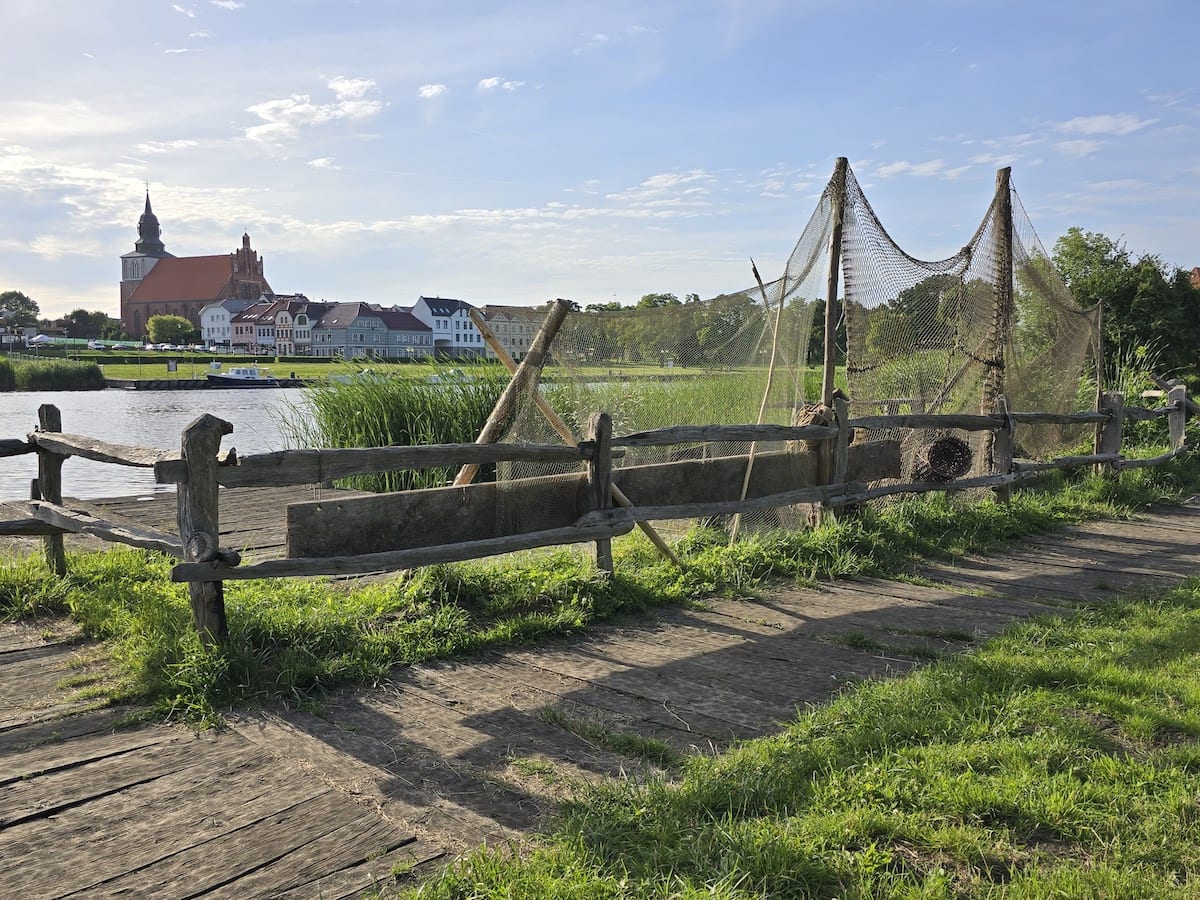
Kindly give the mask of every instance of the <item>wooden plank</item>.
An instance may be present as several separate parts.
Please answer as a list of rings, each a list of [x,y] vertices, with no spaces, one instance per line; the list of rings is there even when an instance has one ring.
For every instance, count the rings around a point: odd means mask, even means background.
[[[228,580],[244,580],[315,575],[349,575],[393,571],[440,563],[461,561],[540,547],[586,542],[621,535],[633,529],[632,523],[605,524],[582,527],[569,527],[503,537],[495,539],[347,556],[296,558],[269,560],[248,566],[232,567],[220,561],[181,563],[172,568],[172,581],[198,583]]]
[[[1123,414],[1125,419],[1129,421],[1153,421],[1161,418],[1165,418],[1169,417],[1172,411],[1170,407],[1160,407],[1151,409],[1136,407],[1125,407]]]
[[[291,889],[275,895],[279,900],[309,900],[315,896],[325,900],[353,900],[369,895],[369,891],[390,885],[393,881],[392,870],[402,866],[407,874],[405,879],[415,886],[413,879],[420,881],[431,863],[438,863],[446,857],[445,849],[425,841],[416,840],[389,852],[360,864],[317,878]],[[245,894],[230,893],[228,896],[240,899]],[[220,892],[214,896],[224,896]]]
[[[573,526],[587,510],[584,500],[585,480],[583,474],[513,480],[502,485],[494,483],[402,492],[327,503],[319,501],[288,506],[288,556],[297,557],[342,556],[501,538],[511,524],[504,521],[504,503],[516,504],[529,513],[520,524],[528,532]],[[633,506],[611,521],[629,522],[668,517],[664,515],[645,516],[639,507],[693,504],[739,500],[747,462],[746,454],[621,468],[613,470],[613,481]],[[816,453],[774,451],[757,454],[747,494],[753,509],[806,501],[777,496],[790,489],[807,489],[816,484]],[[874,441],[848,447],[847,478],[859,481],[899,475],[899,442]],[[681,514],[685,518],[709,514],[699,508]],[[775,497],[768,503],[755,502],[766,495]],[[736,512],[738,507],[715,507],[720,510]]]
[[[169,460],[180,460],[179,453],[172,451],[115,444],[86,436],[73,434],[37,432],[29,435],[29,441],[36,446],[63,456],[74,456],[101,462],[134,467],[153,468],[155,464]]]
[[[789,426],[765,424],[747,425],[704,425],[672,426],[624,435],[614,435],[613,447],[665,446],[698,443],[741,443],[801,440],[832,440],[837,434],[837,427],[821,425]]]
[[[835,498],[854,490],[855,486],[844,484],[832,484],[777,493],[747,499],[673,505],[638,505],[633,507],[591,511],[578,519],[579,525],[590,525],[603,523],[633,523],[639,521],[674,520],[738,514],[761,509],[774,509],[794,504],[830,502]]]
[[[1121,460],[1121,455],[1117,453],[1096,453],[1092,454],[1061,457],[1051,461],[1042,462],[1025,459],[1014,459],[1013,466],[1017,473],[1034,473],[1058,469],[1070,468],[1101,463],[1113,463]]]
[[[0,458],[22,455],[35,452],[36,448],[30,441],[17,439],[0,439]]]
[[[992,430],[1002,426],[1002,422],[992,415],[959,414],[908,414],[902,415],[868,416],[849,419],[850,428],[873,430],[902,429],[951,429],[969,431],[981,431]]]
[[[413,446],[393,446],[373,448],[305,449],[278,451],[240,457],[235,465],[219,467],[216,474],[218,482],[225,487],[272,486],[319,484],[359,474],[405,470],[417,470],[506,461],[532,461],[552,463],[574,463],[590,458],[591,448],[585,445],[575,447],[533,444],[436,444]],[[173,464],[156,466],[156,480],[160,483],[178,483],[181,473],[179,467]]]
[[[1182,447],[1179,449],[1167,452],[1153,457],[1137,459],[1120,459],[1112,465],[1117,470],[1145,468],[1162,465],[1184,455],[1189,452],[1188,448]]]
[[[588,464],[586,501],[590,508],[596,510],[611,509],[613,504],[613,488],[611,446],[612,430],[612,419],[607,413],[596,412],[589,421],[589,435],[596,451]],[[613,575],[613,563],[611,539],[606,538],[595,542],[595,562],[598,570],[608,575]]]
[[[35,518],[65,532],[92,535],[103,540],[161,552],[180,558],[184,555],[181,539],[176,536],[143,528],[130,524],[119,523],[99,518],[89,512],[77,509],[70,509],[45,501],[31,501],[30,506]]]
[[[49,525],[45,522],[33,516],[29,501],[12,501],[0,502],[0,536],[38,536],[50,534],[64,534],[63,530]]]

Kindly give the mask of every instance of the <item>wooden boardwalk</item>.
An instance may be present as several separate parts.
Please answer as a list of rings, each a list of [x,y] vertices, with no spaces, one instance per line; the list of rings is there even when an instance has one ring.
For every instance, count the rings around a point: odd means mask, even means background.
[[[62,623],[0,626],[0,886],[14,896],[343,897],[426,873],[467,848],[528,833],[581,781],[639,771],[643,763],[579,736],[601,730],[657,738],[685,751],[710,752],[740,738],[769,734],[803,705],[822,701],[859,679],[903,673],[931,654],[960,652],[1019,620],[1133,588],[1163,588],[1200,571],[1200,502],[1151,510],[1135,522],[1102,522],[1030,539],[999,558],[925,569],[928,586],[871,579],[830,584],[817,589],[776,588],[759,601],[710,600],[694,608],[667,608],[572,639],[460,661],[402,669],[381,685],[333,695],[314,712],[277,709],[239,716],[222,732],[202,735],[174,726],[119,728],[124,711],[83,712],[60,682],[98,664],[96,651]],[[268,513],[261,505],[247,537],[268,553]],[[143,522],[167,507],[139,505]]]

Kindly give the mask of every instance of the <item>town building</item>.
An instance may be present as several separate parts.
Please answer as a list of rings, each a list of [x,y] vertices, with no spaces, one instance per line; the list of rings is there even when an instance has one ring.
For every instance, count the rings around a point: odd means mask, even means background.
[[[235,299],[229,299],[208,304],[200,310],[200,320],[202,340],[205,346],[231,347],[232,326],[231,321],[232,316],[250,306],[255,301]]]
[[[469,316],[470,304],[456,299],[421,296],[412,308],[411,314],[429,328],[432,334],[433,348],[436,355],[462,358],[483,357],[486,349],[481,335]]]
[[[136,338],[145,337],[148,320],[155,315],[177,315],[188,319],[198,328],[202,327],[200,313],[208,304],[231,299],[254,301],[272,291],[265,278],[263,261],[251,247],[249,234],[242,234],[242,247],[228,254],[188,257],[177,257],[165,250],[159,220],[153,212],[147,191],[144,210],[138,222],[138,238],[133,251],[121,257],[120,311],[122,326],[127,333]]]
[[[515,360],[520,360],[528,351],[529,347],[539,328],[542,316],[536,311],[527,307],[516,307],[486,304],[479,308],[489,328],[507,353]],[[489,346],[485,352],[489,359],[497,358],[495,353]]]
[[[332,308],[332,304],[310,301],[302,294],[297,294],[290,297],[278,297],[275,312],[275,351],[278,356],[305,356],[312,354],[312,330],[323,314]]]
[[[385,309],[366,303],[356,302],[337,304],[328,309],[312,329],[312,355],[318,357],[352,359],[368,357],[382,359],[413,359],[427,357],[433,352],[432,330],[407,310],[400,308]]]

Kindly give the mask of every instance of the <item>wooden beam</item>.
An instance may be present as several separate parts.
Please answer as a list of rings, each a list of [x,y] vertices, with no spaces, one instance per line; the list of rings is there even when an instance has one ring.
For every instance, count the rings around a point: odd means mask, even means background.
[[[65,532],[92,535],[103,540],[161,552],[180,558],[184,556],[182,544],[178,537],[165,533],[110,521],[81,510],[68,508],[45,501],[31,501],[30,505],[35,518]]]
[[[660,446],[693,443],[811,440],[833,440],[838,434],[838,427],[821,425],[789,426],[768,424],[756,425],[729,425],[673,426],[613,437],[613,447]]]
[[[488,345],[509,372],[515,374],[519,367],[491,330],[483,316],[473,307],[467,310],[472,320]],[[578,439],[572,430],[545,399],[535,384],[532,395],[535,404],[555,432],[570,446],[578,446]],[[639,522],[638,526],[644,534],[665,558],[682,568],[682,562],[648,522]],[[632,505],[629,499],[614,483],[612,489],[613,500],[622,507],[628,507]]]
[[[632,530],[632,523],[605,523],[587,527],[573,526],[482,541],[462,542],[403,550],[346,556],[270,560],[247,566],[232,567],[220,561],[182,563],[172,568],[172,581],[195,583],[319,575],[355,575],[399,570],[421,566],[461,561],[546,546],[586,542],[617,536]]]
[[[309,449],[278,451],[241,457],[235,465],[217,467],[216,478],[220,485],[230,487],[318,484],[358,474],[406,469],[412,470],[516,460],[577,463],[591,455],[591,446],[565,447],[558,445],[507,444],[476,444],[472,443],[365,448]],[[162,483],[178,483],[179,467],[172,462],[155,466],[156,480]]]
[[[180,459],[178,452],[114,444],[85,436],[70,434],[54,434],[39,432],[29,435],[30,442],[43,449],[57,453],[65,457],[75,456],[101,462],[135,467],[150,468],[163,461]]]
[[[499,398],[476,440],[477,444],[490,444],[496,442],[512,414],[519,396],[527,391],[531,384],[536,384],[551,344],[570,310],[569,302],[558,298],[552,304],[542,325],[531,344],[528,351]],[[478,465],[470,464],[462,467],[453,481],[455,485],[470,484],[478,470]]]
[[[36,448],[34,444],[27,440],[13,439],[0,439],[0,458],[22,455],[35,452]]]
[[[831,484],[803,488],[750,498],[674,505],[642,506],[589,512],[585,514],[578,520],[578,524],[588,526],[605,522],[623,522],[631,524],[636,521],[682,519],[738,514],[763,509],[771,509],[802,503],[821,503],[847,491],[847,484]]]

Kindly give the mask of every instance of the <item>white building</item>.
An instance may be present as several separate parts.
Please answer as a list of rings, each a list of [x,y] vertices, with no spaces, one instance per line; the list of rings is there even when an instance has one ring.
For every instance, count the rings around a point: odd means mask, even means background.
[[[412,316],[431,329],[434,350],[438,355],[463,357],[484,356],[486,348],[481,335],[469,316],[471,305],[464,301],[447,298],[433,298],[421,296],[411,310]]]
[[[232,334],[231,320],[234,315],[251,306],[254,300],[228,299],[221,301],[216,301],[203,307],[200,312],[201,333],[204,346],[230,346]]]

